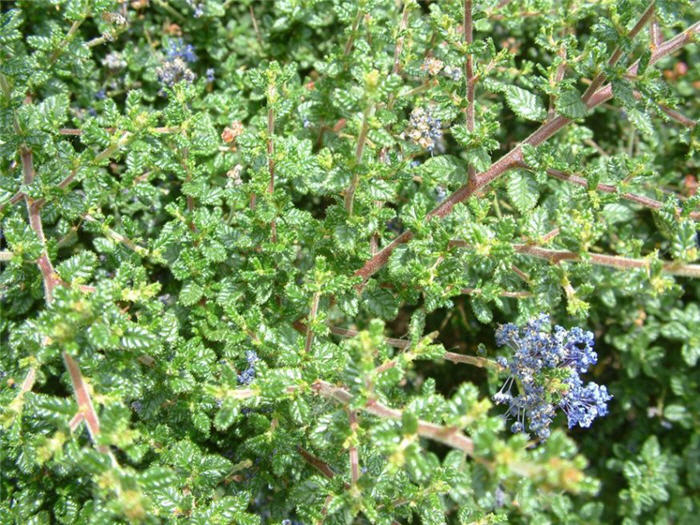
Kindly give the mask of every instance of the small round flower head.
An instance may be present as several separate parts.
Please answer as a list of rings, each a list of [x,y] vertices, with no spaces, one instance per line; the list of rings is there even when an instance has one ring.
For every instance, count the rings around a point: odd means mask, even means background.
[[[396,218],[392,218],[387,222],[386,226],[388,230],[395,232],[399,234],[403,233],[404,229],[400,220],[400,219]]]
[[[442,138],[441,120],[433,117],[431,108],[415,107],[411,113],[409,124],[406,134],[412,141],[432,153],[436,147],[437,141]]]
[[[196,18],[200,18],[204,13],[204,4],[203,2],[199,2],[195,0],[187,0],[188,5],[193,9],[193,17]]]
[[[205,73],[206,77],[208,83],[213,83],[215,79],[215,70],[212,68],[208,68]]]
[[[161,83],[171,87],[180,81],[184,81],[190,83],[194,81],[195,75],[187,66],[184,60],[179,57],[177,57],[172,60],[168,60],[161,66],[156,69],[156,73]]]
[[[118,26],[123,26],[127,24],[127,21],[122,14],[111,12],[106,12],[102,14],[103,20]]]
[[[442,72],[444,75],[448,77],[454,81],[460,81],[462,77],[462,72],[459,67],[445,66]]]
[[[108,53],[102,61],[102,64],[109,69],[115,71],[123,68],[127,66],[127,62],[123,58],[121,54],[115,51],[111,51],[113,52]]]
[[[239,384],[246,385],[250,384],[255,378],[256,373],[254,367],[249,367],[239,374],[237,375],[237,379]]]
[[[436,197],[436,201],[439,203],[443,201],[444,201],[447,196],[447,190],[442,186],[437,186],[435,190]]]
[[[549,427],[559,407],[567,414],[569,429],[574,426],[589,427],[595,418],[607,414],[607,402],[612,398],[605,387],[591,382],[584,386],[579,374],[583,373],[597,361],[597,355],[593,350],[594,338],[592,333],[575,327],[568,331],[559,325],[550,330],[550,319],[547,314],[531,320],[522,328],[510,323],[499,327],[495,333],[498,346],[508,346],[514,353],[510,360],[500,356],[497,363],[509,371],[510,375],[499,392],[492,397],[497,404],[508,404],[506,415],[514,417],[517,423],[512,427],[525,429],[525,421],[529,430],[543,440],[550,435]],[[513,383],[518,385],[518,395],[510,394]]]
[[[243,181],[241,177],[241,173],[244,167],[240,164],[237,164],[233,169],[229,170],[226,174],[230,181],[233,186],[239,186],[243,184]]]
[[[232,124],[224,129],[221,135],[222,140],[226,143],[231,143],[235,142],[240,135],[244,132],[244,128],[241,121],[233,121]]]
[[[429,76],[434,76],[438,75],[443,68],[445,64],[440,60],[436,58],[432,57],[427,57],[421,67],[422,70],[428,72]]]

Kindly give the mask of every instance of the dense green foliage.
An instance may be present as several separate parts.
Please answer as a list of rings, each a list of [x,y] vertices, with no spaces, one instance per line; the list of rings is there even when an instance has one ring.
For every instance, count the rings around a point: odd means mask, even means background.
[[[22,0],[0,3],[0,523],[567,523],[695,523],[700,510],[700,336],[697,169],[698,159],[699,7],[689,0],[517,0],[509,1],[321,0]],[[522,323],[543,311],[560,325],[594,331],[599,362],[586,375],[611,391],[609,414],[586,429],[569,430],[560,413],[545,441],[514,433],[492,399],[505,379],[496,358],[512,356],[493,341],[499,323]]]

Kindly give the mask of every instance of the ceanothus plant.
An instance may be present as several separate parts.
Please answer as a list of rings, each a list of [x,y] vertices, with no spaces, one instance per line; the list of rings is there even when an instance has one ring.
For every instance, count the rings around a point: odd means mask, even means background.
[[[425,0],[19,0],[2,4],[0,16],[0,521],[10,523],[392,524],[543,523],[694,523],[700,509],[700,307],[697,90],[700,85],[698,6],[689,0]]]

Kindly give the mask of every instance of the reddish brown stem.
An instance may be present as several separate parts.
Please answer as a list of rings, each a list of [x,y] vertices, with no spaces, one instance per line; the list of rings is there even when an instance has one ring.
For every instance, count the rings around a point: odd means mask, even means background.
[[[53,298],[53,291],[60,281],[55,272],[47,252],[45,235],[38,205],[26,195],[24,195],[31,228],[38,238],[42,248],[37,263],[41,273],[44,285],[45,296],[45,300],[47,304],[51,302]],[[33,155],[31,150],[22,146],[21,153],[21,159],[23,171],[23,181],[26,186],[33,184],[35,173],[33,163]]]
[[[319,458],[304,449],[300,446],[297,446],[297,450],[306,462],[317,470],[328,479],[332,479],[335,475],[335,474],[328,464]]]
[[[624,199],[628,200],[649,208],[658,210],[663,207],[663,203],[654,199],[641,195],[626,192],[619,195]],[[549,175],[563,181],[572,183],[584,187],[588,187],[588,182],[585,178],[550,168],[546,170]],[[607,193],[618,194],[617,188],[613,185],[600,183],[596,186],[596,190]],[[700,212],[691,212],[690,215],[694,220],[700,220]],[[681,210],[677,210],[679,214]]]
[[[547,260],[554,264],[558,264],[563,261],[579,262],[583,260],[582,256],[574,252],[564,250],[548,249],[526,244],[515,244],[514,248],[519,253]],[[593,253],[586,253],[587,258],[592,264],[599,265],[621,269],[649,269],[651,265],[651,260],[630,258],[612,255]],[[673,275],[689,277],[700,278],[700,264],[686,264],[671,262],[663,262],[662,271]]]
[[[696,121],[687,117],[679,112],[668,107],[662,104],[659,104],[659,108],[669,117],[679,123],[691,129],[695,127],[697,123]]]

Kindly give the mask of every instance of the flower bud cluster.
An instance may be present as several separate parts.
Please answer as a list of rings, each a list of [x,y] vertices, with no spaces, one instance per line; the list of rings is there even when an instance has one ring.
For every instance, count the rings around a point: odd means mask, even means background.
[[[161,66],[155,69],[160,82],[168,86],[172,86],[177,83],[183,80],[190,83],[194,81],[195,75],[189,68],[187,64],[197,61],[197,57],[191,44],[183,44],[182,38],[170,42],[165,61]]]
[[[244,132],[244,128],[242,122],[237,120],[233,122],[230,126],[225,127],[221,135],[223,141],[228,144],[235,142],[240,135]]]
[[[426,72],[431,76],[438,75],[443,68],[445,64],[440,60],[434,57],[427,57],[421,67],[422,70]]]
[[[510,375],[498,393],[493,396],[496,403],[509,405],[506,415],[514,417],[515,421],[510,428],[514,432],[524,432],[527,423],[528,430],[545,440],[550,434],[549,427],[559,407],[567,416],[569,429],[577,425],[588,428],[595,418],[607,414],[607,402],[612,398],[605,387],[592,382],[584,385],[580,375],[597,362],[597,353],[593,350],[594,338],[592,333],[576,327],[569,330],[557,325],[551,331],[549,315],[542,315],[520,328],[511,323],[500,326],[495,333],[498,346],[507,346],[515,352],[510,360],[501,357],[498,361],[500,365],[509,371]],[[517,395],[510,393],[514,383],[519,391]]]
[[[109,69],[114,71],[119,70],[127,66],[127,63],[119,52],[113,51],[105,56],[102,60],[102,64]]]
[[[462,77],[462,70],[458,67],[450,66],[448,65],[444,67],[443,72],[444,75],[450,78],[454,81],[459,81]]]
[[[462,77],[462,73],[460,68],[447,65],[441,60],[434,57],[427,57],[421,66],[421,71],[428,73],[428,75],[433,77],[438,75],[441,73],[445,76],[455,81],[459,81]]]
[[[434,77],[441,73],[445,76],[455,81],[459,81],[462,77],[462,71],[460,68],[448,65],[438,58],[432,57],[428,57],[423,62],[420,69],[429,75],[429,76]]]
[[[239,383],[243,385],[247,385],[251,383],[255,378],[256,374],[255,368],[255,364],[259,359],[256,352],[254,350],[246,351],[246,359],[249,366],[242,372],[238,374],[237,379]]]
[[[193,17],[196,18],[200,18],[204,13],[204,2],[202,2],[194,0],[187,0],[188,5],[193,9]]]
[[[433,117],[430,108],[417,107],[413,109],[410,118],[409,127],[405,134],[414,142],[432,153],[436,149],[436,144],[442,137],[441,120]]]

